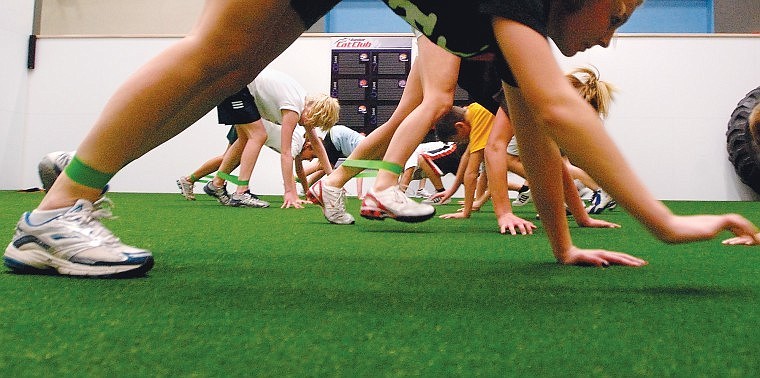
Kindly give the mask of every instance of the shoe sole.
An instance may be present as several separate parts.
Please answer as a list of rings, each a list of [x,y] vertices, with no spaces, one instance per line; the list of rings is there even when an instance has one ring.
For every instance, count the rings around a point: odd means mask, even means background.
[[[435,208],[432,213],[428,215],[416,216],[396,216],[386,211],[374,208],[368,208],[362,207],[360,214],[363,218],[374,220],[379,220],[381,221],[387,218],[393,219],[397,221],[408,223],[417,223],[425,221],[432,218],[435,214]]]
[[[79,264],[58,258],[40,250],[17,250],[12,244],[7,247],[3,259],[5,264],[13,273],[20,274],[53,275],[62,275],[99,278],[129,278],[145,276],[154,266],[154,260],[152,256],[147,257],[143,263],[138,265],[126,265],[94,266]]]
[[[235,204],[232,202],[231,202],[227,205],[231,207],[248,208],[267,208],[271,205],[268,204],[264,205],[251,205],[239,204]]]

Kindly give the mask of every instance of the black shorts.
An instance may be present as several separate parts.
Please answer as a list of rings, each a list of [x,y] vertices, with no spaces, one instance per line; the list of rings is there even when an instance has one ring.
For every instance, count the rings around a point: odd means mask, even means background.
[[[298,13],[307,29],[315,23],[337,4],[342,0],[291,0],[290,3],[291,7]]]
[[[226,136],[230,145],[234,143],[238,138],[238,135],[235,126],[231,126]]]
[[[225,125],[234,125],[252,123],[262,118],[249,89],[246,87],[237,93],[225,99],[217,106],[218,122]]]
[[[456,174],[461,158],[461,154],[456,144],[451,144],[443,147],[419,154],[439,176],[443,176],[449,173]]]

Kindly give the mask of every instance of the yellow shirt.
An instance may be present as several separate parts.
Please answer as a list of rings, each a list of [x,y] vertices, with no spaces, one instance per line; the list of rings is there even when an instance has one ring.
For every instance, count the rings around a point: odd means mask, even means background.
[[[466,108],[465,115],[465,119],[469,124],[471,128],[470,135],[469,149],[470,153],[476,152],[485,149],[490,132],[492,128],[493,121],[495,116],[481,105],[477,103],[472,103]]]

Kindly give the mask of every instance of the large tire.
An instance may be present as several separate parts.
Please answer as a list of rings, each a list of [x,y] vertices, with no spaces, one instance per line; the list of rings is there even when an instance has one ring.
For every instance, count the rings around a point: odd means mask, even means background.
[[[742,182],[751,188],[760,195],[760,141],[753,140],[752,136],[749,130],[749,116],[752,111],[760,102],[760,86],[747,94],[738,104],[736,108],[733,112],[728,123],[727,138],[727,149],[729,158]]]

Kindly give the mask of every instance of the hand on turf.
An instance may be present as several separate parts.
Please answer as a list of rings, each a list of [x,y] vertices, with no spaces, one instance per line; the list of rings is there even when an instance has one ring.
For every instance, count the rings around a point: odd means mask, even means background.
[[[502,234],[506,234],[508,230],[511,235],[517,235],[518,232],[523,235],[529,234],[533,235],[533,230],[537,228],[532,222],[528,221],[517,216],[512,213],[508,213],[501,215],[497,216],[497,220],[499,227],[499,232]]]
[[[645,260],[623,253],[604,250],[591,250],[581,249],[573,246],[559,262],[566,265],[592,266],[601,267],[607,267],[613,265],[617,265],[635,267],[643,266],[649,264]]]
[[[291,208],[289,207],[298,208],[303,208],[303,203],[306,203],[306,201],[301,200],[295,192],[286,192],[283,196],[283,203],[281,208]]]
[[[587,219],[581,220],[576,218],[576,222],[580,227],[597,228],[618,228],[622,227],[618,224],[598,219],[590,218],[592,217],[587,217]]]
[[[453,213],[443,214],[438,217],[441,219],[464,219],[469,218],[469,216],[465,216],[463,212],[457,211],[459,212]]]
[[[739,236],[727,239],[722,242],[722,244],[727,245],[745,245],[749,246],[760,245],[760,233],[753,236],[745,235],[743,236]]]
[[[738,237],[753,239],[755,243],[760,244],[760,235],[756,226],[745,218],[737,214],[726,214],[724,215],[705,215],[683,216],[674,216],[667,222],[664,230],[655,230],[656,235],[662,240],[671,243],[679,243],[711,239],[718,235],[721,231],[729,231]]]

